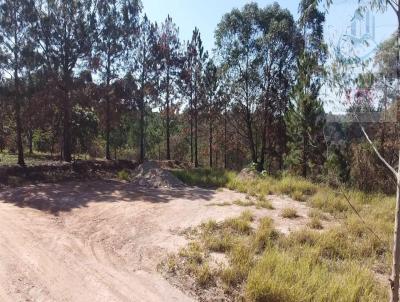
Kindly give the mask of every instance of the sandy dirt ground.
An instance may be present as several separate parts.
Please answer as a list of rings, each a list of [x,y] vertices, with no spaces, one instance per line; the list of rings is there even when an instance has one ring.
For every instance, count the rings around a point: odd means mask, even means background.
[[[173,286],[157,272],[157,264],[169,253],[175,252],[187,243],[181,232],[211,218],[220,221],[230,217],[239,215],[245,208],[237,206],[209,206],[212,204],[246,198],[241,194],[226,190],[219,191],[196,188],[162,189],[144,188],[131,183],[124,183],[112,180],[102,180],[82,183],[74,182],[58,184],[44,184],[4,190],[0,194],[0,301],[72,301],[76,302],[99,301],[193,301],[194,299]],[[288,232],[304,225],[307,221],[306,214],[308,210],[304,204],[288,199],[271,196],[275,210],[260,210],[252,209],[258,217],[267,215],[273,217],[278,228],[283,232]],[[296,207],[301,217],[295,220],[286,220],[279,217],[279,209],[287,206]]]

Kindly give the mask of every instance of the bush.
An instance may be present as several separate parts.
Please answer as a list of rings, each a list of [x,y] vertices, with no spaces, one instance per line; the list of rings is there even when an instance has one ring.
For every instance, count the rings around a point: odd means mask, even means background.
[[[224,187],[229,185],[236,177],[236,173],[234,172],[221,169],[207,169],[197,168],[199,169],[179,170],[173,170],[172,173],[179,179],[183,182],[187,184],[192,186],[213,187]]]
[[[319,218],[315,217],[313,217],[307,224],[307,226],[311,228],[312,229],[320,230],[323,229],[323,226]]]
[[[297,211],[295,209],[291,208],[284,208],[281,212],[281,216],[284,218],[293,219],[298,217]]]
[[[124,170],[119,171],[117,174],[118,179],[125,181],[129,181],[130,179],[130,175],[129,171],[128,171],[124,169]]]

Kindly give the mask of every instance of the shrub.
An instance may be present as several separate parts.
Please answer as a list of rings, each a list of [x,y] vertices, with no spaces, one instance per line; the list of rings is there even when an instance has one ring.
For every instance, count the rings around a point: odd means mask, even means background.
[[[208,264],[204,264],[202,265],[197,267],[197,268],[194,272],[195,277],[197,284],[198,284],[202,287],[206,287],[210,285],[212,283],[213,279],[213,273],[212,273]]]
[[[279,234],[273,227],[273,223],[272,219],[266,217],[260,220],[260,224],[255,232],[251,241],[256,250],[259,252],[263,251],[270,243],[278,239],[279,238]]]
[[[296,210],[292,208],[284,208],[281,213],[281,216],[284,218],[293,219],[299,217]]]
[[[192,186],[213,187],[224,187],[229,185],[236,177],[236,173],[234,172],[221,169],[212,169],[196,168],[198,169],[178,170],[173,170],[172,173],[178,178],[185,183]]]
[[[125,170],[122,170],[118,172],[117,175],[118,179],[125,181],[129,181],[130,179],[130,175],[129,171]]]
[[[316,218],[320,220],[327,220],[327,217],[321,210],[317,209],[310,209],[308,215],[311,218]]]
[[[250,224],[248,220],[242,219],[240,217],[238,218],[232,218],[225,221],[224,224],[227,227],[231,229],[235,232],[242,234],[250,234],[251,230],[251,228]]]
[[[315,217],[313,217],[307,224],[307,226],[311,228],[312,229],[320,230],[323,229],[323,226],[319,218]]]

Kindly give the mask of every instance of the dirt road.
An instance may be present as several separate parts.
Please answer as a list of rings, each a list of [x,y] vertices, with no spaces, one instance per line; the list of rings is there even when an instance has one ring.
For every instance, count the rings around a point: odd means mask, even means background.
[[[81,183],[75,182],[66,183],[34,185],[0,192],[0,301],[71,301],[75,302],[110,301],[193,301],[191,297],[171,285],[157,273],[157,265],[170,252],[175,252],[186,243],[181,231],[212,218],[218,221],[240,214],[244,209],[238,206],[209,206],[216,203],[230,202],[246,197],[241,194],[226,190],[219,191],[196,188],[164,189],[145,188],[132,184],[108,180]],[[289,199],[275,197],[271,199],[276,210],[254,210],[258,216],[269,215],[276,221],[277,228],[284,232],[305,224],[307,208],[302,204]],[[303,217],[294,221],[285,221],[279,218],[279,210],[286,204],[296,208]]]
[[[240,213],[242,209],[235,207],[230,209],[219,207],[208,207],[207,203],[239,198],[238,193],[197,189],[169,190],[138,188],[131,184],[126,184],[114,181],[97,181],[84,183],[47,184],[8,190],[0,193],[0,301],[161,301],[189,301],[193,299],[171,285],[156,272],[156,266],[167,253],[175,251],[186,242],[179,232],[190,226],[194,226],[209,218],[223,219]]]

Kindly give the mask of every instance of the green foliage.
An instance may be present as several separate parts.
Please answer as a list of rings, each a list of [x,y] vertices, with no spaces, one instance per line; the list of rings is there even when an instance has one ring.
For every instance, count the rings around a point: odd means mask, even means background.
[[[125,181],[129,181],[131,176],[130,177],[130,172],[126,170],[122,170],[117,173],[118,180],[119,179]]]
[[[48,152],[52,150],[53,144],[53,136],[51,132],[38,129],[34,131],[32,140],[35,151],[36,150],[40,152]]]
[[[79,106],[75,106],[73,109],[72,124],[72,131],[74,139],[74,148],[77,153],[87,153],[90,147],[93,143],[98,133],[98,127],[99,121],[96,114],[93,110],[83,108]]]
[[[325,144],[324,141],[323,130],[325,123],[325,115],[322,102],[318,99],[319,91],[322,85],[323,65],[326,60],[327,47],[324,42],[323,33],[323,26],[325,19],[324,13],[318,11],[318,1],[312,0],[302,0],[299,7],[300,19],[300,31],[303,35],[301,38],[303,44],[300,50],[300,54],[297,60],[298,70],[297,82],[293,89],[293,103],[290,107],[285,119],[289,143],[289,153],[286,158],[286,166],[294,172],[306,178],[311,171],[312,175],[316,175],[321,164],[323,165]]]
[[[186,184],[194,186],[213,187],[225,187],[235,179],[236,173],[234,172],[221,169],[214,169],[199,168],[195,169],[181,170],[176,170],[172,171],[173,174]]]

